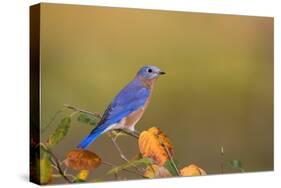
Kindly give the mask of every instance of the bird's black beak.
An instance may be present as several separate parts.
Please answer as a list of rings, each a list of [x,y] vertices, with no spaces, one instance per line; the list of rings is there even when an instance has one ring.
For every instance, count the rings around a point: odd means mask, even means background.
[[[159,75],[162,75],[167,74],[165,72],[161,71],[160,70]]]

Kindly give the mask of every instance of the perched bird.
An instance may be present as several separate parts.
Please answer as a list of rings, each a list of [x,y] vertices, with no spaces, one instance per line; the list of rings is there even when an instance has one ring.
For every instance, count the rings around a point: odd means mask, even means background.
[[[133,132],[136,124],[141,118],[149,103],[152,91],[154,87],[155,82],[159,76],[165,74],[165,72],[161,71],[158,67],[154,66],[143,66],[137,73],[134,79],[130,82],[120,91],[107,108],[98,124],[91,132],[77,147],[80,148],[86,148],[93,142],[102,134],[110,130],[115,129],[128,129]]]

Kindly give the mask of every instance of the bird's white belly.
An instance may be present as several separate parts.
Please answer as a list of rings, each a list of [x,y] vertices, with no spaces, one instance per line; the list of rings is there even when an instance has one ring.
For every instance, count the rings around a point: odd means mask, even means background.
[[[118,123],[110,125],[104,132],[109,131],[107,130],[118,129],[128,129],[132,131],[134,131],[135,126],[138,121],[139,121],[142,116],[144,112],[144,108],[140,108],[140,109],[133,112],[126,117],[125,117]]]

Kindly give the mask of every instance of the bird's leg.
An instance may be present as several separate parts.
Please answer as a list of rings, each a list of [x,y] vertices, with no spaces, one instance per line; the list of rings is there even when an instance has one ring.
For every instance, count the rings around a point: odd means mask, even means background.
[[[136,130],[133,131],[136,136],[139,136],[140,134],[140,132]]]
[[[135,129],[135,125],[131,126],[127,129],[127,130],[137,138],[138,138],[140,133]]]
[[[129,160],[126,158],[118,144],[117,145],[116,138],[118,137],[114,137],[114,136],[110,131],[110,136],[113,143],[115,147],[118,151],[120,155],[120,156],[124,161],[128,162]]]
[[[126,134],[136,138],[139,138],[139,133],[137,131],[133,130],[133,131],[129,129],[121,129],[120,131],[124,132]]]

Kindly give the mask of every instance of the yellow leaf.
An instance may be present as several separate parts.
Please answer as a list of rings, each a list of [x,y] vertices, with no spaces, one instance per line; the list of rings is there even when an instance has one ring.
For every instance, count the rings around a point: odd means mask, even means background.
[[[42,153],[41,157],[39,161],[40,165],[39,167],[40,171],[40,184],[47,184],[51,182],[52,180],[52,168],[50,160],[50,157],[48,153],[42,151]]]
[[[138,142],[140,151],[143,156],[146,157],[152,158],[157,165],[163,166],[168,159],[169,161],[169,157],[168,152],[172,155],[173,155],[173,147],[170,141],[166,135],[159,129],[155,127],[153,127],[145,131],[144,131],[140,134]]]
[[[144,176],[148,178],[153,178],[166,177],[170,177],[171,175],[167,169],[165,167],[156,165],[151,165],[147,167],[144,173]]]
[[[204,170],[197,166],[193,164],[190,165],[181,169],[180,172],[181,176],[194,176],[207,175],[207,174]]]
[[[69,152],[65,161],[66,166],[73,169],[78,170],[92,170],[98,167],[101,163],[101,159],[99,156],[92,152],[87,150],[80,149],[76,149]]]
[[[90,172],[88,171],[90,170],[81,170],[77,176],[78,179],[83,180],[85,181],[88,177]]]

